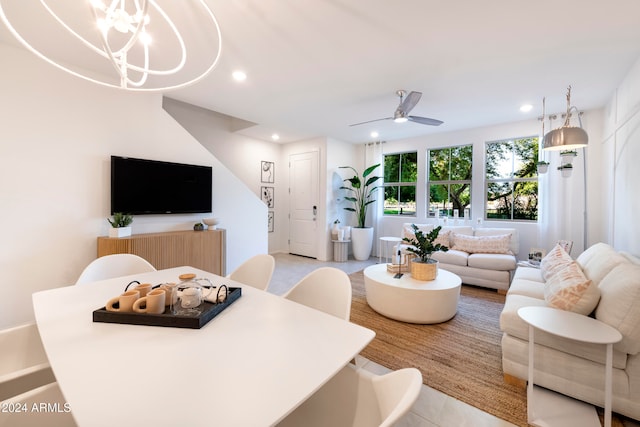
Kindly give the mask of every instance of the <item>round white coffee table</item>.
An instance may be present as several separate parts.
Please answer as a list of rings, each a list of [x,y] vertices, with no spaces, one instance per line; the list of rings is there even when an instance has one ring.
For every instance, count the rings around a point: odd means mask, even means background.
[[[449,320],[456,314],[461,287],[461,281],[460,277],[448,271],[439,268],[437,278],[432,281],[419,281],[412,278],[409,273],[404,273],[401,278],[394,278],[394,273],[387,272],[386,264],[378,264],[367,267],[364,271],[364,278],[367,302],[372,309],[387,317],[404,322],[424,324],[439,323]]]

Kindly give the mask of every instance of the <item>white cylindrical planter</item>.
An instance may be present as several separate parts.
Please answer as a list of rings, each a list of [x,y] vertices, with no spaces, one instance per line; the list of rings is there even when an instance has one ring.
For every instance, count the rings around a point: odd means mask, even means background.
[[[109,237],[111,237],[118,238],[131,236],[132,232],[132,230],[131,226],[126,226],[128,227],[110,228],[109,231]]]
[[[374,231],[372,227],[360,228],[355,227],[351,229],[351,238],[353,251],[353,255],[355,259],[361,261],[368,260],[371,254],[373,242],[373,231]]]

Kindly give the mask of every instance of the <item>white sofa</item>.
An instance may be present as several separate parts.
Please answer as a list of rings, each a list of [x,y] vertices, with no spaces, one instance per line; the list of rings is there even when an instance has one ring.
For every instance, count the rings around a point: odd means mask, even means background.
[[[517,314],[518,308],[528,306],[553,306],[589,315],[616,328],[623,336],[623,340],[614,345],[613,360],[613,411],[640,421],[640,260],[628,254],[620,253],[605,243],[597,243],[568,263],[554,267],[543,260],[540,269],[528,267],[518,267],[506,297],[505,305],[500,318],[500,327],[503,332],[502,343],[502,363],[506,381],[526,380],[528,371],[528,326]],[[579,343],[537,330],[535,342],[535,370],[534,375],[536,384],[569,396],[603,407],[604,403],[605,346]],[[579,283],[566,273],[569,263],[574,262],[573,268],[581,271],[588,287],[575,294],[571,287],[555,294],[552,286],[572,281]],[[564,305],[568,299],[557,301],[557,295],[568,295],[573,293],[574,297],[568,305]],[[563,272],[559,277],[554,275]]]
[[[513,228],[474,228],[470,226],[443,226],[438,236],[443,239],[442,243],[450,249],[446,252],[437,252],[433,254],[433,258],[439,261],[441,267],[461,277],[462,283],[490,288],[505,291],[509,288],[512,273],[516,268],[517,261],[516,256],[519,250],[519,236],[517,230]],[[404,223],[400,238],[412,237],[412,223]],[[414,224],[425,233],[435,228],[434,224]],[[407,243],[399,245],[401,249],[406,252]]]

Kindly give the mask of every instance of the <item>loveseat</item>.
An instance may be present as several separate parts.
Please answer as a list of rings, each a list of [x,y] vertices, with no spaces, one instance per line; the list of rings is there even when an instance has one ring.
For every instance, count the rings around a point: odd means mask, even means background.
[[[502,343],[502,363],[505,380],[509,382],[520,381],[523,385],[528,373],[528,325],[516,314],[519,308],[527,306],[549,306],[591,316],[617,329],[624,338],[613,346],[613,390],[612,407],[613,411],[640,421],[640,259],[628,254],[618,252],[607,244],[597,243],[586,250],[574,260],[558,245],[543,258],[539,268],[518,267],[506,297],[505,304],[500,317],[500,327],[503,332]],[[562,338],[540,331],[536,331],[535,346],[535,384],[601,407],[604,407],[605,346],[581,343]]]
[[[433,254],[432,258],[438,260],[441,268],[460,276],[462,283],[506,291],[509,287],[512,272],[516,269],[516,256],[519,250],[519,236],[517,230],[513,228],[474,228],[470,226],[443,226],[436,241],[448,247],[448,252],[439,251]],[[414,238],[414,235],[411,223],[404,223],[400,237]],[[435,226],[431,224],[414,224],[425,233],[431,231]],[[400,249],[406,253],[407,243],[399,244]]]

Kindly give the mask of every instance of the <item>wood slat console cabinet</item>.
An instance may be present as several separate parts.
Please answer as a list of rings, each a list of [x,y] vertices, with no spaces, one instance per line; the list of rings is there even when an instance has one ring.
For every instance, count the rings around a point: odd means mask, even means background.
[[[130,253],[143,257],[158,269],[163,269],[181,266],[190,266],[223,276],[225,275],[226,257],[226,232],[223,228],[214,230],[194,231],[179,231],[156,233],[140,234],[119,238],[112,238],[104,236],[98,237],[98,257],[120,253]]]

